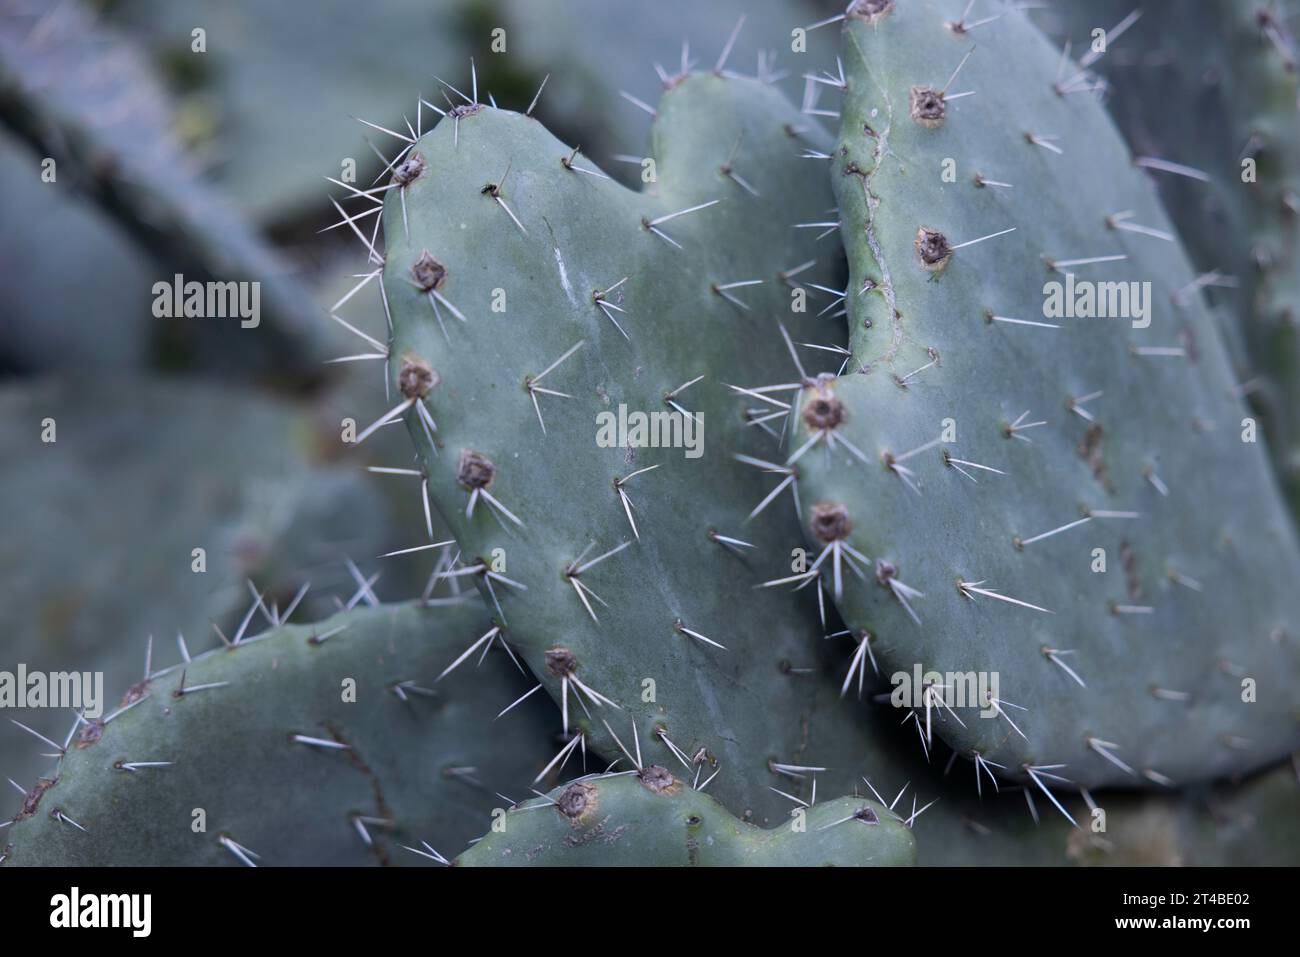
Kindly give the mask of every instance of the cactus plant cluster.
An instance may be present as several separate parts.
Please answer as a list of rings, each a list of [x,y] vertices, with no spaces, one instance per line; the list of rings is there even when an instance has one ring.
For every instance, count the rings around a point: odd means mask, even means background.
[[[1256,174],[1238,185],[1236,157],[1171,110],[1167,75],[1119,54],[1168,4],[1136,17],[1071,2],[1063,33],[1092,39],[1061,51],[1021,5],[990,0],[856,0],[821,20],[777,26],[838,45],[802,75],[803,99],[789,99],[764,57],[757,78],[737,72],[733,31],[704,66],[665,70],[653,118],[636,190],[534,115],[547,83],[515,108],[499,105],[474,64],[460,83],[448,74],[402,125],[378,125],[392,151],[374,184],[335,182],[333,227],[360,240],[364,263],[330,315],[356,336],[385,403],[354,431],[358,445],[406,431],[409,453],[374,469],[407,486],[407,518],[385,559],[432,572],[418,601],[385,605],[355,565],[332,618],[291,624],[291,597],[257,590],[233,634],[145,674],[107,714],[34,729],[53,762],[0,833],[0,863],[21,864],[455,864],[459,866],[840,866],[1294,863],[1300,703],[1300,546],[1294,522],[1295,144],[1300,133],[1293,46],[1282,3],[1206,0],[1217,29],[1158,33],[1167,60],[1187,52],[1217,69],[1211,97]],[[1160,196],[1161,176],[1186,176],[1198,148],[1217,175],[1199,204]],[[1241,274],[1240,299],[1229,309],[1214,288],[1229,269]]]
[[[249,582],[273,605],[286,609],[297,600],[298,614],[318,618],[335,608],[326,587],[350,576],[342,567],[331,575],[310,572],[341,554],[369,555],[383,550],[384,504],[380,489],[345,464],[323,460],[316,428],[304,412],[229,389],[113,377],[83,384],[74,397],[61,393],[51,381],[32,388],[0,388],[0,440],[12,456],[3,472],[6,492],[30,507],[6,517],[5,535],[0,538],[0,565],[6,569],[0,599],[7,612],[6,661],[0,670],[12,672],[19,661],[32,671],[55,671],[72,666],[104,672],[104,696],[117,695],[140,679],[152,634],[159,649],[176,647],[176,636],[202,647],[215,623],[229,634],[236,631],[250,601]],[[0,770],[18,782],[43,774],[44,764],[28,735],[0,735]],[[45,721],[39,709],[6,708],[5,717],[36,727]],[[146,544],[138,535],[161,512],[170,517]],[[30,424],[45,418],[54,427],[48,445]],[[94,475],[95,495],[86,495],[85,475]],[[147,433],[137,433],[139,422],[152,422]]]
[[[485,802],[504,803],[491,792],[492,783],[520,783],[532,777],[534,761],[549,748],[551,705],[538,697],[525,702],[508,721],[493,722],[496,712],[530,686],[502,653],[492,657],[479,674],[434,683],[440,669],[463,635],[481,626],[482,611],[472,606],[433,608],[404,604],[343,612],[312,625],[279,625],[149,673],[103,718],[73,722],[52,776],[37,784],[18,815],[10,859],[13,864],[51,864],[74,859],[89,865],[140,865],[165,860],[178,864],[294,860],[300,863],[339,865],[418,862],[405,845],[431,854],[477,837]],[[283,782],[273,803],[263,799],[268,780]],[[493,743],[509,735],[511,748]]]

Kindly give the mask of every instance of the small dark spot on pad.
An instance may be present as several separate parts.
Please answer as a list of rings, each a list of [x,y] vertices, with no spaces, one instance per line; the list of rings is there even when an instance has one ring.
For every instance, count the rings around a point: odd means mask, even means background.
[[[36,784],[25,796],[22,808],[14,820],[16,821],[31,817],[36,811],[45,793],[57,783],[57,778],[49,779],[41,778]]]
[[[130,687],[124,696],[121,702],[121,706],[124,707],[134,704],[147,696],[149,689],[149,681],[147,678]]]
[[[427,167],[424,159],[420,153],[411,150],[404,160],[393,169],[392,182],[400,187],[404,187],[422,175]]]
[[[544,651],[544,658],[548,672],[554,677],[564,679],[576,672],[577,662],[576,657],[568,648],[558,647]]]
[[[913,86],[910,91],[909,104],[909,111],[911,118],[924,127],[933,129],[941,125],[946,115],[946,100],[943,92],[927,86]]]
[[[412,266],[411,271],[417,286],[426,293],[444,287],[447,276],[447,270],[445,266],[433,257],[426,248],[420,254]]]
[[[853,814],[853,819],[869,825],[876,825],[880,823],[879,818],[875,811],[869,806],[864,806]]]
[[[640,783],[650,791],[660,794],[676,794],[680,789],[680,783],[667,769],[657,765],[649,765],[638,772],[637,776]]]
[[[830,392],[820,390],[804,405],[802,416],[804,423],[810,430],[819,431],[837,428],[844,420],[846,415],[842,402]]]
[[[894,7],[894,0],[853,0],[845,13],[848,18],[862,21],[873,26],[890,13]]]
[[[576,782],[565,789],[559,797],[556,803],[557,808],[562,815],[572,820],[581,817],[589,808],[594,810],[598,799],[598,789],[593,785],[583,782]]]
[[[852,522],[845,506],[841,504],[818,503],[813,506],[810,530],[818,540],[828,544],[848,537],[852,529]]]
[[[465,487],[471,489],[484,489],[490,487],[495,477],[496,468],[492,462],[485,456],[475,451],[464,449],[461,453],[457,469],[457,480]]]
[[[937,272],[943,269],[952,255],[952,248],[945,235],[938,231],[925,226],[918,227],[914,243],[915,251],[923,267],[929,271]]]
[[[1126,539],[1120,542],[1120,552],[1121,562],[1125,574],[1127,594],[1130,600],[1138,600],[1142,593],[1140,577],[1138,572],[1136,555],[1131,545]]]
[[[440,381],[439,375],[422,359],[412,356],[403,356],[398,378],[398,390],[405,399],[423,399]]]
[[[1091,468],[1094,478],[1104,487],[1109,488],[1107,469],[1102,450],[1104,430],[1101,424],[1094,422],[1089,426],[1079,444],[1077,451],[1079,455]]]
[[[99,741],[103,733],[105,725],[103,719],[96,719],[88,721],[78,736],[77,743],[78,749],[88,747]]]
[[[897,576],[897,568],[891,563],[883,559],[878,559],[876,563],[876,569],[875,573],[877,581],[882,587],[889,587],[889,581]]]

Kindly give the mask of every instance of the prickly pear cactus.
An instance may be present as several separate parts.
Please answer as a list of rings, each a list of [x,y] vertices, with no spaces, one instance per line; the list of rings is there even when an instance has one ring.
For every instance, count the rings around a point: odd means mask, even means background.
[[[885,673],[905,673],[898,701],[915,706],[926,727],[987,768],[1045,792],[1073,785],[1184,783],[1263,765],[1294,747],[1297,737],[1297,601],[1288,585],[1300,560],[1261,446],[1245,441],[1244,412],[1219,335],[1199,298],[1170,302],[1195,276],[1171,231],[1150,184],[1093,98],[1057,94],[1058,53],[1010,7],[976,44],[952,26],[959,3],[881,1],[850,6],[844,30],[846,85],[841,139],[830,164],[850,266],[848,375],[807,383],[785,465],[797,467],[807,535],[819,554],[818,576],[851,627],[867,631]],[[1085,292],[1100,293],[1114,318],[1088,318]],[[1079,318],[1055,314],[1052,303],[1068,298]],[[1124,310],[1116,282],[1135,297]],[[1012,125],[1003,104],[1016,103]]]
[[[1225,328],[1239,330],[1244,349],[1237,366],[1241,391],[1260,412],[1279,475],[1294,511],[1300,504],[1300,394],[1296,393],[1300,363],[1300,233],[1300,99],[1297,87],[1296,15],[1300,7],[1294,0],[1210,0],[1197,4],[1195,17],[1171,0],[1142,3],[1140,19],[1131,17],[1132,4],[1107,2],[1061,6],[1065,35],[1076,43],[1099,25],[1126,24],[1124,31],[1073,86],[1105,84],[1107,105],[1130,144],[1136,162],[1150,173],[1200,273],[1198,283],[1226,316]]]
[[[429,479],[429,493],[462,550],[457,575],[474,579],[492,604],[503,633],[561,704],[576,747],[592,746],[611,760],[636,733],[655,762],[685,766],[694,784],[721,772],[710,790],[731,810],[767,819],[788,806],[766,786],[790,784],[779,766],[823,765],[834,734],[815,713],[822,629],[813,595],[754,588],[800,544],[787,498],[759,523],[746,521],[770,493],[762,462],[775,449],[782,399],[755,393],[738,410],[732,401],[739,380],[786,373],[795,342],[825,343],[833,323],[812,318],[828,297],[802,283],[832,283],[837,250],[811,227],[833,200],[804,154],[820,137],[778,92],[754,80],[699,74],[676,78],[659,105],[646,172],[655,179],[640,195],[621,187],[528,116],[465,101],[408,150],[387,194],[384,214],[386,307],[393,330],[389,352],[396,415],[404,413]],[[854,780],[840,763],[842,790]]]
[[[499,15],[510,34],[527,39],[516,48],[517,59],[538,78],[550,75],[538,112],[548,124],[559,122],[567,134],[579,137],[588,155],[603,156],[612,153],[625,157],[642,149],[649,117],[639,104],[652,105],[662,89],[662,77],[697,66],[706,70],[719,62],[716,45],[727,39],[723,70],[753,74],[756,68],[770,77],[797,66],[802,73],[833,65],[837,43],[830,30],[808,35],[806,52],[784,57],[778,53],[790,47],[791,30],[824,17],[827,4],[821,0],[716,0],[705,5],[688,0],[662,0],[654,4],[613,4],[599,0],[565,0],[539,3],[534,0],[499,0]],[[641,171],[626,159],[606,171],[617,177],[630,172],[634,181]],[[634,37],[641,56],[627,57],[628,39]],[[478,62],[491,68],[503,57],[489,57]]]
[[[553,706],[535,694],[497,721],[497,714],[531,685],[503,653],[494,653],[479,671],[436,680],[445,663],[484,623],[478,600],[452,607],[388,606],[345,612],[313,625],[282,626],[157,671],[130,690],[119,706],[99,720],[84,719],[60,745],[65,751],[55,774],[29,791],[14,822],[0,831],[6,864],[95,866],[142,864],[203,865],[418,863],[421,855],[453,854],[485,827],[502,790],[522,788],[549,760]]]
[[[1261,180],[1238,204],[1235,148],[1221,137],[1166,155],[1141,137],[1186,120],[1148,85],[1123,144],[1097,98],[1112,52],[1059,57],[1013,3],[988,0],[854,0],[839,18],[818,11],[798,111],[770,84],[783,72],[764,54],[754,81],[727,65],[747,52],[737,23],[709,72],[657,70],[664,90],[654,115],[639,193],[622,188],[592,157],[611,130],[594,93],[571,123],[573,87],[558,75],[521,114],[496,107],[532,96],[552,46],[509,5],[447,6],[471,38],[501,17],[524,56],[438,87],[403,123],[382,115],[384,182],[339,177],[332,235],[360,238],[368,263],[342,290],[316,289],[343,330],[366,341],[327,390],[262,433],[259,408],[185,384],[132,391],[125,425],[113,416],[127,387],[94,374],[34,389],[39,414],[18,400],[3,501],[24,506],[0,543],[0,606],[30,627],[0,649],[53,666],[63,633],[131,633],[150,650],[121,703],[50,731],[46,715],[7,734],[55,765],[0,824],[0,865],[455,863],[462,866],[1164,865],[1289,863],[1296,857],[1294,770],[1278,760],[1300,740],[1295,534],[1274,481],[1288,470],[1293,228],[1294,59],[1285,2],[1216,5],[1170,29],[1148,54],[1190,53],[1171,78],[1214,64],[1196,103],[1211,103]],[[77,9],[15,0],[0,33],[0,119],[67,168],[156,255],[215,276],[270,263],[239,218],[218,213],[169,136],[167,110],[135,50]],[[403,541],[378,547],[383,525],[322,453],[320,425],[355,419],[368,391],[388,411],[361,433],[363,462],[401,497]],[[273,284],[274,334],[215,356],[291,387],[313,381],[322,338],[299,341],[297,291]],[[106,590],[140,603],[131,575],[185,564],[205,541],[216,577],[154,592],[117,627],[87,609]],[[1212,158],[1209,197],[1178,210],[1199,275],[1161,209],[1151,179],[1195,185],[1199,155]],[[239,622],[208,652],[180,637],[180,663],[145,633],[231,612]],[[808,0],[754,4],[753,38],[808,39],[787,22]],[[1221,341],[1227,281],[1216,268],[1241,274],[1241,354]],[[1176,14],[1156,0],[1147,16],[1104,17],[1106,47]],[[264,210],[287,210],[286,163],[241,194]],[[225,45],[259,15],[242,3],[213,25]],[[1271,461],[1241,398],[1268,399]],[[386,593],[425,589],[419,604],[382,606],[373,586],[382,571]],[[276,149],[278,133],[228,167],[233,176]],[[819,67],[841,21],[844,53],[833,72]],[[224,91],[257,88],[257,54]],[[352,315],[364,289],[383,299],[367,322]],[[342,568],[351,579],[347,603],[321,579]],[[58,442],[35,441],[42,414],[57,422]],[[24,353],[0,342],[0,368],[20,367]],[[637,60],[615,43],[589,63]],[[818,116],[843,124],[837,143],[817,128]],[[304,32],[303,56],[333,46]],[[337,617],[301,626],[325,601]],[[160,508],[171,520],[140,547]],[[552,94],[557,131],[538,123]]]
[[[1300,512],[1300,372],[1300,202],[1300,89],[1297,84],[1297,57],[1300,53],[1293,32],[1300,3],[1263,4],[1253,6],[1220,4],[1231,21],[1224,31],[1231,40],[1230,57],[1245,70],[1240,89],[1230,93],[1231,110],[1246,138],[1247,159],[1254,161],[1249,171],[1252,181],[1240,187],[1251,195],[1248,205],[1254,224],[1243,292],[1246,311],[1245,336],[1253,368],[1265,381],[1244,383],[1244,390],[1254,398],[1258,384],[1257,404],[1263,411],[1278,471],[1294,512]],[[1245,102],[1253,108],[1244,116],[1237,114],[1236,104]],[[1234,186],[1246,176],[1239,158]]]
[[[294,403],[173,379],[97,375],[69,387],[52,378],[0,388],[0,482],[5,502],[0,549],[0,603],[8,619],[0,651],[0,669],[103,671],[107,693],[139,680],[150,634],[171,649],[178,633],[198,647],[213,639],[213,623],[232,635],[250,604],[249,582],[272,605],[287,610],[297,595],[294,621],[314,619],[333,611],[333,586],[351,585],[344,559],[362,563],[383,550],[395,533],[385,514],[381,488],[346,466],[321,456],[324,444],[311,415]],[[11,717],[50,735],[46,711],[6,707],[0,718],[0,772],[27,786],[48,768],[43,746],[5,721]],[[382,594],[392,580],[387,576],[375,586]],[[93,476],[94,494],[87,494],[87,476]]]
[[[636,771],[582,778],[509,810],[494,828],[454,862],[458,866],[902,866],[914,863],[916,853],[912,833],[897,815],[875,802],[845,797],[795,812],[791,823],[764,830],[734,817],[713,798],[689,787],[662,766],[648,765]]]

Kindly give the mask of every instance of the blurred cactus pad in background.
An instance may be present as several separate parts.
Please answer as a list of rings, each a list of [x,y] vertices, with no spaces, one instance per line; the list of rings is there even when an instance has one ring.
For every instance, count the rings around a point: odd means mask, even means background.
[[[385,866],[1134,866],[1300,865],[1300,100],[1300,0],[777,0],[616,4],[598,0],[321,0],[312,4],[178,0],[0,0],[0,569],[0,865]]]

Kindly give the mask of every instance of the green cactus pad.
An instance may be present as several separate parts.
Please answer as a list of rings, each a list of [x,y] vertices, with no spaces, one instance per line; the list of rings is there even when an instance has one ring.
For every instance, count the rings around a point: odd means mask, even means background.
[[[654,182],[640,195],[619,186],[528,116],[464,103],[410,149],[404,189],[389,189],[384,216],[385,274],[395,392],[428,474],[430,495],[461,546],[462,568],[486,591],[506,636],[567,710],[569,722],[609,759],[620,754],[612,736],[639,737],[660,764],[687,763],[693,783],[722,770],[710,791],[736,813],[751,812],[761,821],[785,812],[785,801],[766,790],[792,781],[775,765],[830,765],[834,733],[815,708],[840,681],[821,677],[822,631],[812,590],[795,597],[757,586],[801,544],[787,498],[751,524],[746,518],[770,490],[765,474],[733,456],[770,456],[782,423],[760,421],[774,406],[753,396],[748,420],[733,402],[737,380],[784,373],[791,359],[778,322],[785,321],[795,342],[824,343],[836,334],[834,321],[813,318],[829,297],[799,283],[835,283],[838,248],[815,228],[794,228],[824,217],[832,195],[804,150],[826,143],[776,90],[752,80],[704,74],[675,79],[659,106],[653,137]],[[620,447],[619,413],[677,416],[679,447]],[[848,791],[853,775],[837,760],[831,790]],[[702,445],[690,447],[684,427],[703,419]],[[805,295],[806,312],[791,309]]]
[[[1300,337],[1296,334],[1300,316],[1300,98],[1297,87],[1296,15],[1300,7],[1294,0],[1208,0],[1197,5],[1195,17],[1173,0],[1155,0],[1141,5],[1141,16],[1115,40],[1114,49],[1096,60],[1093,72],[1107,81],[1107,103],[1139,163],[1148,169],[1199,271],[1207,295],[1226,316],[1226,331],[1239,331],[1238,376],[1242,391],[1260,412],[1281,481],[1293,511],[1300,507]],[[1119,0],[1062,6],[1065,34],[1076,41],[1093,29],[1129,22],[1132,5]]]
[[[333,587],[351,587],[343,559],[362,561],[382,551],[397,524],[386,517],[381,487],[323,455],[336,434],[324,433],[305,406],[199,382],[100,375],[70,384],[51,379],[10,384],[0,390],[0,482],[8,507],[0,542],[0,601],[8,622],[0,648],[0,669],[101,671],[108,696],[140,679],[150,634],[160,650],[174,648],[177,633],[199,648],[213,639],[213,623],[232,635],[250,604],[250,580],[269,606],[287,609],[305,583],[293,620],[311,620],[333,612]],[[5,709],[0,719],[0,772],[26,786],[49,768],[48,749],[3,719],[14,718],[48,735],[65,722],[38,709]],[[389,575],[376,586],[381,592],[393,583]]]
[[[447,657],[483,625],[482,607],[476,602],[434,609],[407,604],[346,612],[314,625],[284,626],[156,672],[123,700],[128,707],[80,727],[53,776],[32,789],[15,821],[0,830],[5,863],[13,865],[353,865],[419,862],[430,849],[451,856],[487,825],[492,808],[509,803],[496,792],[522,795],[550,755],[554,707],[535,694],[499,720],[496,715],[531,685],[504,654],[495,651],[480,670],[433,683]]]
[[[1058,54],[1016,10],[1008,9],[976,44],[953,28],[960,2],[879,3],[871,22],[850,15],[845,29],[847,86],[841,139],[831,166],[850,263],[850,375],[807,384],[792,447],[809,540],[822,554],[821,578],[850,626],[869,632],[886,674],[921,672],[909,702],[953,747],[1041,790],[1112,784],[1169,786],[1263,766],[1294,747],[1299,735],[1297,595],[1287,584],[1300,571],[1300,557],[1261,444],[1246,441],[1245,412],[1218,332],[1199,297],[1171,300],[1194,276],[1178,242],[1118,227],[1123,222],[1171,232],[1153,189],[1094,98],[1057,94]],[[1072,318],[1050,315],[1047,302],[1069,282],[1150,283],[1151,317]],[[961,677],[996,679],[995,702]]]
[[[890,810],[875,802],[845,797],[795,812],[790,823],[765,830],[737,819],[711,797],[690,788],[663,767],[649,765],[638,771],[579,779],[538,799],[530,800],[499,817],[493,829],[456,860],[456,866],[902,866],[914,864],[916,853],[911,831]]]

